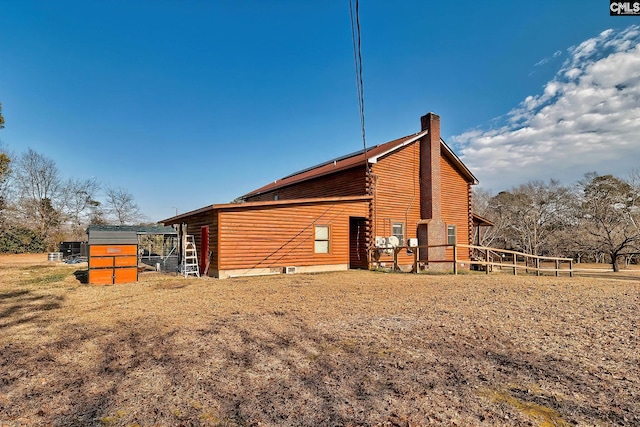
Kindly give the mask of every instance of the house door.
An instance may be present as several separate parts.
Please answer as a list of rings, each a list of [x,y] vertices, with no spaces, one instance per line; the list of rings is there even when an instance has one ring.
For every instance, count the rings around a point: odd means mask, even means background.
[[[366,237],[365,233],[366,229],[366,218],[354,217],[350,217],[349,232],[350,261],[349,266],[352,269],[368,269],[368,263],[366,243]]]

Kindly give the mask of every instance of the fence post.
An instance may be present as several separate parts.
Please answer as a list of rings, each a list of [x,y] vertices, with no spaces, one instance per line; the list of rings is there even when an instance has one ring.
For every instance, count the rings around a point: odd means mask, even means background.
[[[418,263],[419,255],[418,257],[419,251],[419,247],[416,247],[414,250],[413,255],[414,253],[414,263],[413,267],[414,273],[418,274]]]
[[[570,277],[573,277],[573,259],[571,259],[570,262]]]
[[[457,246],[455,243],[453,246],[453,254],[454,262],[453,269],[454,275],[457,275],[458,273],[457,260]]]
[[[559,272],[560,264],[559,260],[556,259],[555,262],[555,269],[556,267],[555,276],[557,277],[559,276]]]
[[[486,264],[485,265],[485,274],[489,275],[489,250],[487,249],[485,249],[485,260]]]
[[[513,274],[516,275],[517,275],[517,255],[515,252],[513,255]]]
[[[428,244],[425,248],[426,250],[425,263],[426,266],[429,267],[429,247]]]
[[[399,248],[393,248],[393,271],[397,271],[400,269],[398,263],[398,254],[400,250]]]
[[[539,258],[535,258],[535,264],[536,272],[536,276],[540,277],[540,265]]]

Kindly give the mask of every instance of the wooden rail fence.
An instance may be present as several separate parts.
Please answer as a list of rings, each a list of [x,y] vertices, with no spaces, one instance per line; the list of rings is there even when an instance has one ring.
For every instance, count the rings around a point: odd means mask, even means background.
[[[574,277],[573,259],[569,258],[540,256],[514,251],[496,248],[462,244],[445,244],[413,247],[401,246],[386,249],[374,248],[369,251],[370,266],[379,265],[385,261],[379,261],[386,256],[392,256],[392,269],[398,271],[400,267],[398,257],[401,251],[406,250],[413,253],[413,261],[412,272],[417,273],[421,263],[427,264],[434,263],[452,263],[454,274],[458,274],[458,265],[464,263],[481,266],[488,275],[494,268],[508,268],[513,270],[513,274],[517,275],[519,269],[524,269],[527,273],[534,270],[537,276],[544,272],[554,272],[555,276],[559,276],[560,272],[568,272],[570,277]],[[428,250],[434,248],[452,248],[452,259],[428,259]],[[460,248],[471,250],[471,259],[459,259],[458,255]],[[540,264],[544,262],[553,262],[554,269]],[[568,264],[568,268],[561,268],[562,264]],[[376,256],[380,251],[384,251],[382,256]]]

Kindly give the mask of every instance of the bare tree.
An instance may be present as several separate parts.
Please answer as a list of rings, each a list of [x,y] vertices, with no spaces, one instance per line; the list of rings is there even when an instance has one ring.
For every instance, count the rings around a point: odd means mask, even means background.
[[[640,211],[640,169],[635,168],[630,172],[628,184],[632,187],[634,193],[637,197],[630,201],[630,205],[629,208],[630,212],[638,214]],[[638,221],[638,215],[631,215],[631,220],[638,233],[640,233],[640,221]],[[636,250],[640,252],[640,241],[636,246]]]
[[[561,185],[555,180],[551,180],[547,183],[540,181],[532,181],[514,188],[509,191],[503,191],[489,200],[487,217],[499,227],[495,232],[494,240],[501,243],[504,247],[516,249],[539,256],[543,252],[550,253],[554,234],[567,228],[573,221],[573,195],[570,189]]]
[[[100,190],[100,184],[93,178],[83,180],[73,179],[69,178],[64,184],[61,193],[62,204],[70,234],[69,238],[80,240],[84,238],[86,226],[90,223],[96,209],[100,206],[100,202],[96,200],[98,191]]]
[[[107,186],[105,189],[106,200],[105,201],[105,208],[108,213],[115,221],[118,225],[133,224],[139,222],[143,217],[138,206],[135,202],[133,195],[126,190],[120,187],[115,187]]]
[[[16,209],[21,221],[24,225],[37,231],[46,240],[49,247],[53,247],[57,243],[52,240],[52,231],[57,230],[62,221],[62,213],[60,203],[61,180],[58,169],[53,160],[30,149],[17,159],[14,176],[17,193]]]
[[[12,160],[6,152],[0,152],[0,217],[3,211],[6,207],[8,197],[7,180],[11,172],[10,164]]]
[[[473,201],[473,213],[490,220],[494,225],[491,227],[487,227],[481,232],[476,227],[475,232],[481,236],[473,235],[473,241],[478,241],[480,246],[493,246],[500,242],[504,243],[504,233],[509,223],[499,210],[494,209],[494,201],[495,196],[489,191],[477,187],[473,191],[472,203]]]
[[[618,258],[628,252],[632,252],[638,245],[640,241],[638,226],[640,219],[640,194],[631,184],[611,175],[598,176],[595,172],[586,174],[584,180],[580,181],[579,185],[582,191],[581,211],[582,215],[582,225],[590,238],[583,243],[594,251],[598,251],[610,255],[613,271],[619,271]]]
[[[5,210],[7,206],[8,192],[6,183],[11,171],[10,167],[11,159],[8,153],[1,149],[0,150],[0,232],[4,232],[5,228]],[[4,128],[5,121],[2,115],[2,105],[0,102],[0,129]]]
[[[131,224],[139,222],[144,218],[131,194],[122,188],[107,187],[103,199],[98,197],[101,186],[95,179],[72,179],[62,180],[58,168],[53,160],[30,149],[18,156],[11,156],[0,148],[0,250],[17,252],[39,248],[53,250],[60,241],[72,239],[84,239],[86,226],[90,224]],[[26,240],[20,236],[32,236],[39,242],[37,246],[22,244]]]
[[[6,203],[6,190],[5,183],[8,176],[10,172],[10,157],[6,152],[2,151],[0,154],[0,225],[2,225],[2,218]],[[0,102],[0,129],[4,128],[5,121],[2,112],[2,105]]]

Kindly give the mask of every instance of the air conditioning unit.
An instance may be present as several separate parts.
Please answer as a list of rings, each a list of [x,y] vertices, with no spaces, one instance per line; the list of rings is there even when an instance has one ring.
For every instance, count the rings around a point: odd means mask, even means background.
[[[418,245],[418,239],[416,238],[411,238],[410,237],[408,246],[411,247],[417,247]]]
[[[400,241],[398,237],[394,235],[391,236],[387,238],[388,247],[392,247],[393,248],[397,247],[400,245]]]
[[[375,246],[378,248],[386,248],[387,246],[387,240],[385,237],[377,236],[375,238]]]
[[[296,274],[297,272],[297,270],[295,266],[289,266],[284,268],[284,273],[287,274]]]

